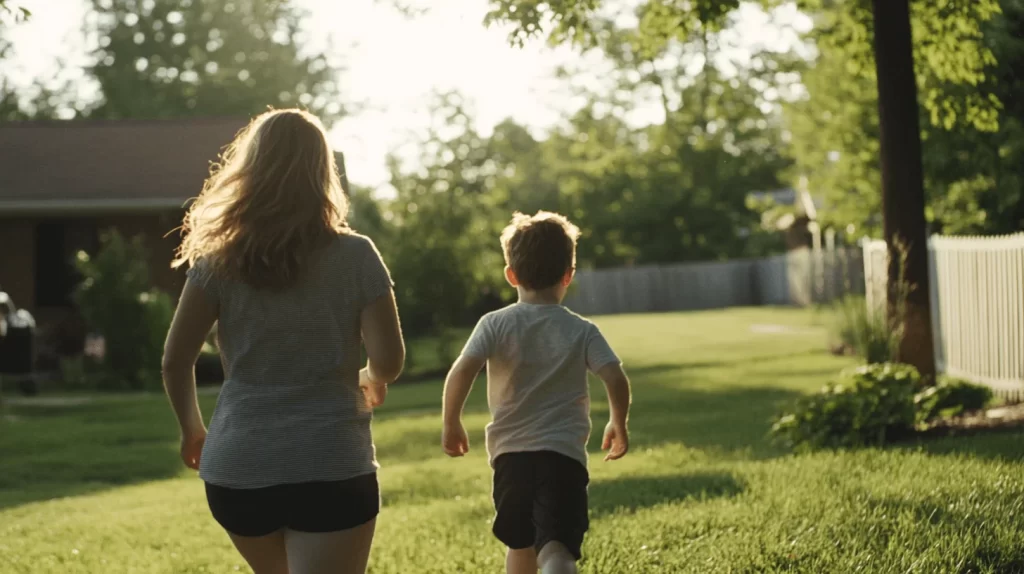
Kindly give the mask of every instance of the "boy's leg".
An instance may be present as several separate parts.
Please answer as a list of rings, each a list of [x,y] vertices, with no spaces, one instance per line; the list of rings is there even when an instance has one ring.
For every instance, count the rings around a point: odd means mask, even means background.
[[[529,573],[536,574],[537,570],[535,548],[536,531],[533,522],[533,510],[535,497],[533,460],[530,453],[510,453],[499,456],[494,462],[493,498],[496,512],[492,530],[497,539],[508,547],[506,566],[509,574]]]
[[[506,557],[506,570],[507,574],[537,574],[538,570],[538,557],[533,547],[521,549],[513,549],[509,548]]]
[[[538,479],[536,500],[534,506],[534,520],[537,530],[535,545],[538,555],[538,563],[542,572],[556,574],[576,572],[576,563],[581,557],[581,549],[585,533],[589,528],[588,505],[588,493],[589,475],[585,466],[578,461],[558,453],[547,452],[539,454],[536,464]]]
[[[537,564],[539,565],[541,574],[577,574],[576,558],[572,555],[566,546],[560,542],[556,541],[551,541],[545,545],[537,556]]]

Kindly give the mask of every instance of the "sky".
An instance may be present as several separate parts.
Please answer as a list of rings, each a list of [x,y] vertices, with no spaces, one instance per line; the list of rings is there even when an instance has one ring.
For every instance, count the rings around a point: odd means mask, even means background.
[[[365,103],[365,110],[338,123],[330,133],[333,146],[346,154],[346,166],[353,183],[380,187],[388,180],[384,160],[389,151],[399,150],[403,157],[414,157],[410,146],[430,123],[428,108],[431,94],[455,89],[464,96],[484,134],[508,116],[541,134],[577,105],[566,84],[552,77],[559,64],[590,64],[568,47],[550,48],[538,40],[518,49],[508,45],[506,29],[483,26],[487,0],[418,0],[427,10],[413,19],[396,11],[387,0],[295,0],[310,12],[309,31],[314,48],[330,39],[343,56],[348,68],[341,80],[348,98]],[[81,77],[84,91],[91,89],[80,69],[88,63],[80,24],[86,16],[85,0],[18,0],[34,12],[32,19],[10,30],[16,53],[2,72],[13,81],[23,83],[60,73],[71,78]],[[750,5],[741,9],[734,36],[741,49],[731,56],[743,58],[743,46],[765,45],[779,49],[796,43],[796,36],[779,25],[792,24],[801,31],[810,27],[810,21],[791,6],[779,10],[774,24],[760,9]],[[656,119],[639,109],[635,120],[641,122]],[[415,4],[417,0],[404,0],[405,4]]]

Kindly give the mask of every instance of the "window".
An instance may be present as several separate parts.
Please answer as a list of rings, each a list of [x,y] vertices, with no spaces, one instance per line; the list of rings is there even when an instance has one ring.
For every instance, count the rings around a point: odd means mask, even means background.
[[[72,260],[74,253],[69,247],[67,240],[69,222],[58,220],[38,222],[35,229],[35,306],[40,307],[64,307],[72,305],[72,295],[78,279]]]

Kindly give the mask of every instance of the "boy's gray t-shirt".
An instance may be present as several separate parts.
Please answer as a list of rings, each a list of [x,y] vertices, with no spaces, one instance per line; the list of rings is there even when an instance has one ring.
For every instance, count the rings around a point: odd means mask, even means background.
[[[590,401],[587,373],[619,361],[596,325],[559,305],[542,305],[518,303],[484,316],[476,326],[463,351],[463,356],[487,360],[488,402],[493,421],[486,428],[486,442],[491,465],[500,454],[513,452],[554,451],[587,464],[587,444],[591,430],[589,411]]]

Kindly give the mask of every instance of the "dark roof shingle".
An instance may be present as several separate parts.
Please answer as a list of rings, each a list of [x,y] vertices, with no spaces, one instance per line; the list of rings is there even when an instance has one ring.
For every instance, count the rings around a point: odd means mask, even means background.
[[[209,172],[210,162],[215,161],[220,151],[249,120],[245,118],[227,118],[160,120],[127,120],[19,122],[0,124],[0,213],[5,205],[40,205],[66,203],[87,205],[91,202],[107,205],[180,204],[198,195]]]

